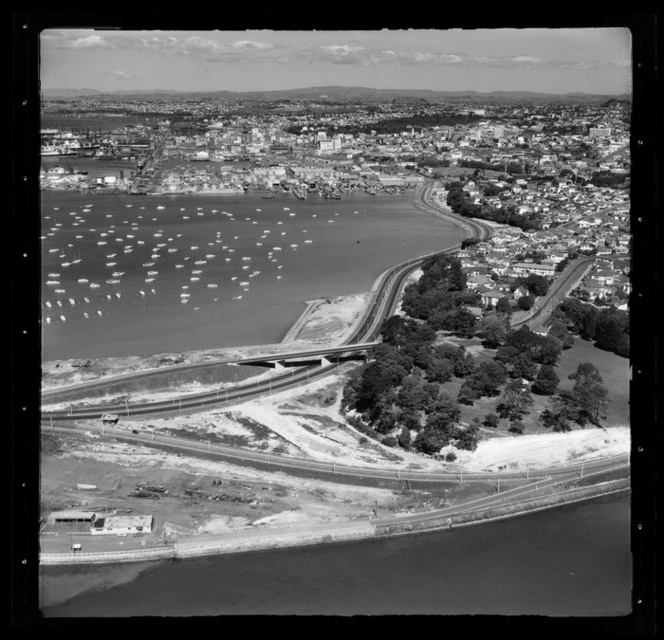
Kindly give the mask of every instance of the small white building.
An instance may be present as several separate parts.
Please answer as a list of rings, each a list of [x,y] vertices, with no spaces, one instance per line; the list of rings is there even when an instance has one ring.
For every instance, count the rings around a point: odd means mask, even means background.
[[[97,518],[93,523],[90,530],[93,535],[107,534],[122,535],[138,533],[152,533],[154,518],[152,515],[142,515],[140,516],[110,516]]]

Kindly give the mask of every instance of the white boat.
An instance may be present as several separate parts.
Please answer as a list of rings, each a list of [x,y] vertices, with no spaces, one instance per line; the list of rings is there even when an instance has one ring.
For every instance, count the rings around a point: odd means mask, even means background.
[[[164,210],[165,208],[166,207],[159,205],[161,206],[157,206],[157,209],[160,210]]]
[[[75,305],[75,300],[72,298],[70,298],[69,301],[72,306]]]
[[[192,277],[191,276],[190,281],[195,282],[201,280],[197,277]]]
[[[206,286],[209,288],[217,288],[218,285],[214,283],[210,283]]]
[[[109,262],[105,264],[107,265],[105,266],[109,267],[116,266],[117,264],[117,262]]]
[[[46,317],[45,319],[47,324],[50,324],[51,323],[51,319],[50,317]]]
[[[83,278],[82,279],[78,279],[78,283],[88,283],[88,280]]]
[[[121,277],[126,272],[113,272],[113,277]]]
[[[168,252],[173,253],[179,251],[175,248],[170,248],[169,247]]]
[[[251,257],[242,257],[242,260],[245,261],[251,261]]]
[[[48,276],[51,277],[55,278],[60,277],[60,274],[58,273],[49,273]]]
[[[100,241],[96,243],[98,244],[96,245],[102,246],[107,244],[107,242],[105,241]]]
[[[175,266],[176,269],[183,268],[184,266],[185,265],[178,264],[176,265]]]
[[[154,278],[147,278],[149,279],[145,279],[146,284],[147,283],[155,281],[154,280]]]
[[[117,284],[121,282],[121,280],[117,279],[109,279],[111,280],[106,280],[106,283],[111,284]],[[110,295],[106,296],[110,299]]]
[[[148,275],[157,275],[158,273],[158,271],[147,271]]]
[[[63,315],[61,315],[60,318],[60,320],[64,322],[66,321],[66,317]]]
[[[213,254],[206,254],[205,257],[209,259],[212,259],[216,256]]]
[[[60,283],[59,281],[49,280],[45,283],[48,285],[55,286],[55,285],[59,285]]]
[[[100,286],[99,284],[95,283],[90,283],[90,288],[99,288]]]
[[[202,265],[207,264],[207,261],[205,260],[199,260],[194,262],[195,265]]]
[[[58,293],[66,293],[66,290],[60,289],[56,289],[55,292]]]

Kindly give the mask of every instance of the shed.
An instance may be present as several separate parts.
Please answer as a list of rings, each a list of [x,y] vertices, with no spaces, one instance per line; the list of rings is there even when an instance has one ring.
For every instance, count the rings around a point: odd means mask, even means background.
[[[74,510],[65,510],[53,512],[48,516],[48,521],[50,524],[61,523],[73,523],[88,522],[92,523],[95,519],[95,512],[90,512]]]
[[[117,424],[119,420],[119,416],[116,414],[102,414],[101,418],[102,424],[107,425],[113,425]]]

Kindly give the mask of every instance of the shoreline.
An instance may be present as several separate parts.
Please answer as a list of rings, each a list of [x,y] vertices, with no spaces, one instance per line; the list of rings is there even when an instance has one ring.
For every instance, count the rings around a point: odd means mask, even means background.
[[[46,608],[60,605],[86,593],[103,591],[134,582],[145,573],[158,568],[169,562],[180,562],[188,557],[165,557],[160,559],[102,563],[48,564],[40,563],[39,587],[41,592],[45,581],[60,588],[59,594],[42,602],[40,593],[40,608]],[[322,540],[317,542],[301,542],[289,545],[267,545],[259,548],[237,549],[233,551],[216,552],[188,556],[192,559],[232,553],[258,553],[279,548],[301,548],[347,542],[377,540],[454,530],[465,527],[488,524],[590,501],[628,495],[631,491],[630,486],[622,487],[612,486],[602,492],[544,505],[533,505],[528,509],[522,509],[509,514],[495,515],[491,517],[482,517],[451,527],[447,525],[424,529],[396,531],[351,539]],[[104,566],[103,576],[95,569]],[[614,485],[624,481],[612,481],[605,484]]]
[[[262,349],[261,353],[267,353],[272,349],[277,350],[287,343],[303,342],[303,348],[320,344],[326,336],[303,339],[299,338],[308,323],[325,302],[327,298],[318,298],[303,302],[307,305],[279,342],[261,345],[246,345],[235,347],[222,347],[185,351],[180,353],[168,352],[126,356],[94,358],[101,368],[109,368],[124,361],[123,369],[130,369],[130,373],[166,372],[177,368],[166,366],[154,366],[140,367],[150,361],[182,357],[185,364],[197,364],[225,357],[251,356]],[[71,365],[86,359],[78,358],[70,360],[56,359],[42,362],[42,392],[52,392],[67,391],[68,386],[73,388],[81,384],[111,382],[115,376],[87,377],[72,383],[44,385],[45,377],[61,366]],[[387,274],[398,265],[391,265],[376,277],[368,291],[341,297],[346,300],[360,296],[365,296],[363,307],[359,309],[343,333],[334,337],[333,342],[342,343],[360,323],[370,306],[377,290]],[[433,216],[451,224],[464,231],[468,231],[461,217],[457,216],[450,211],[446,211],[433,207],[423,207],[419,199],[428,185],[423,185],[414,192],[410,201],[413,207],[423,210]],[[438,251],[443,251],[450,247],[443,247]]]
[[[440,520],[424,521],[415,524],[374,526],[370,521],[349,522],[335,530],[323,524],[316,528],[285,531],[263,531],[264,535],[246,538],[246,531],[235,534],[246,539],[227,544],[212,540],[202,541],[198,544],[189,543],[169,548],[155,548],[143,551],[117,552],[101,552],[93,554],[41,554],[38,561],[41,567],[64,566],[68,567],[101,565],[134,564],[154,561],[173,560],[285,548],[314,546],[339,542],[376,539],[446,530],[454,530],[464,527],[490,523],[590,500],[631,490],[629,478],[591,484],[585,487],[568,489],[557,493],[474,511],[464,512],[451,516],[442,516]]]

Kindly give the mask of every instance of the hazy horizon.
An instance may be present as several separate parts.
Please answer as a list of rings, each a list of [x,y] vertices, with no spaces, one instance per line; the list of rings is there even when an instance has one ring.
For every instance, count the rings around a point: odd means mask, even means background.
[[[243,90],[221,89],[191,90],[181,90],[165,88],[145,89],[140,88],[132,89],[97,90],[90,87],[42,87],[41,92],[56,91],[80,91],[91,90],[102,94],[119,93],[212,93],[225,91],[238,94],[258,92],[270,92],[301,91],[315,89],[343,88],[350,89],[364,89],[374,91],[430,91],[438,93],[474,93],[490,95],[496,93],[531,93],[557,95],[575,94],[596,95],[627,95],[632,94],[629,90],[611,93],[583,91],[553,92],[549,91],[509,90],[484,91],[472,90],[435,90],[424,88],[401,89],[393,87],[377,87],[353,85],[308,85],[306,86],[285,87],[278,89],[253,89]]]

